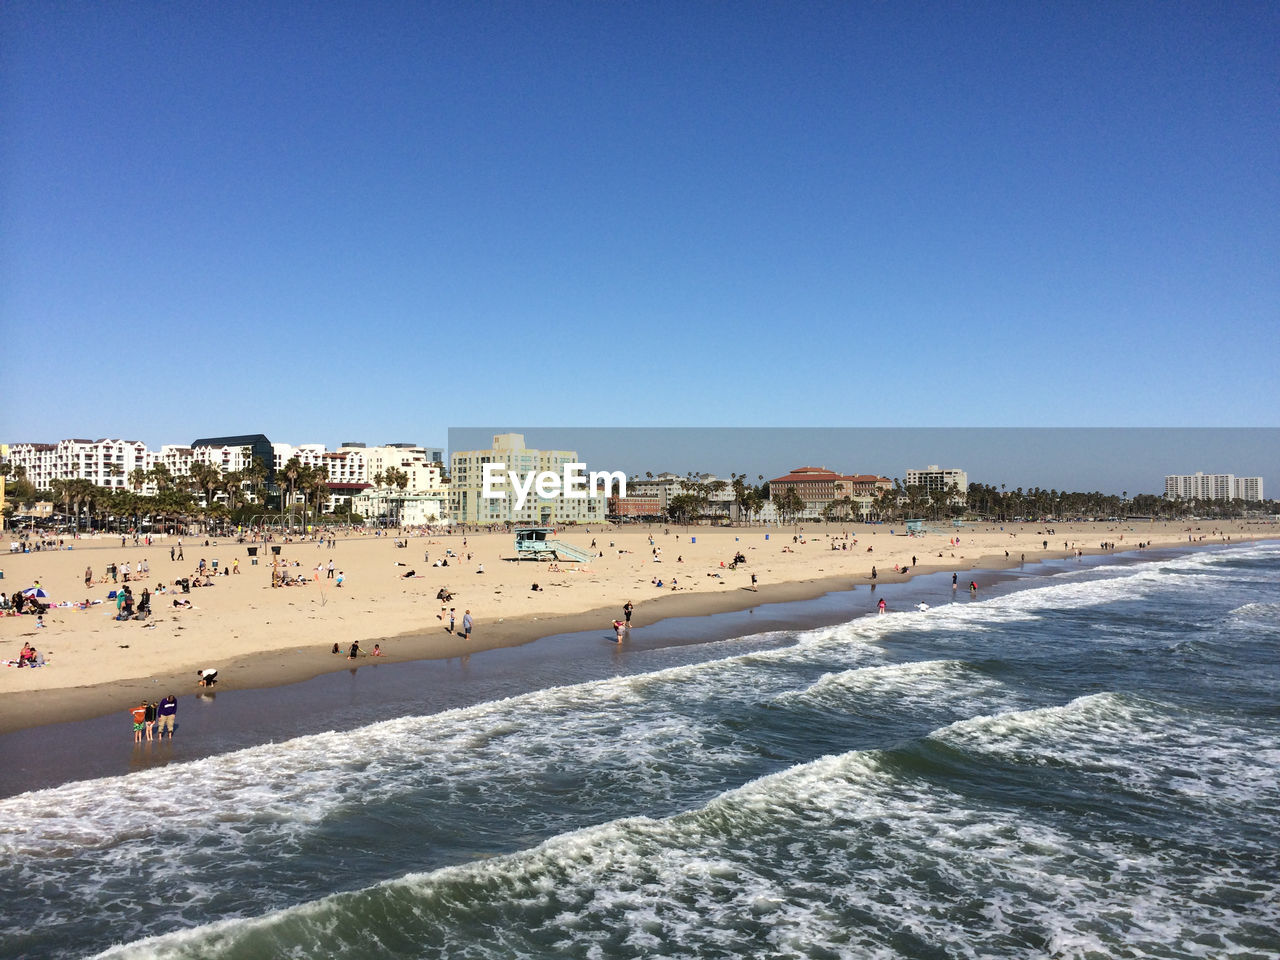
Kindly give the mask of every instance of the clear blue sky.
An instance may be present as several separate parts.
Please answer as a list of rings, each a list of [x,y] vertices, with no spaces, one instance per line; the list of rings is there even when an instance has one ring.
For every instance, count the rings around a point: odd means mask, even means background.
[[[1273,3],[1170,4],[642,3],[58,3],[11,0],[0,6],[0,377],[0,440],[125,436],[157,444],[259,430],[286,442],[443,442],[448,427],[507,422],[593,426],[1273,426],[1280,423],[1280,7]]]

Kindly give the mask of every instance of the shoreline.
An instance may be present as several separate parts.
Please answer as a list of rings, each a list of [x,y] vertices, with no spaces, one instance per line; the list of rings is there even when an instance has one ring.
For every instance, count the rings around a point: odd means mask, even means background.
[[[967,590],[952,591],[949,570],[937,568],[868,589],[840,577],[778,585],[768,600],[753,594],[748,607],[732,604],[709,614],[695,595],[666,606],[666,616],[638,625],[626,644],[618,647],[593,612],[537,620],[537,636],[512,638],[512,643],[454,652],[452,657],[402,661],[361,660],[297,679],[278,672],[269,684],[198,692],[179,686],[178,736],[167,741],[132,743],[118,703],[104,715],[90,709],[82,720],[61,719],[0,734],[0,748],[11,761],[0,769],[0,798],[57,788],[60,784],[122,775],[174,763],[196,762],[243,749],[305,737],[343,735],[366,725],[472,707],[559,686],[646,672],[689,661],[677,649],[739,640],[738,653],[790,643],[795,633],[847,623],[875,615],[875,599],[886,597],[890,612],[910,612],[921,599],[933,606],[972,602]],[[1098,551],[1081,558],[1054,557],[1023,562],[996,556],[991,566],[971,569],[981,588],[978,600],[1040,585],[1064,571],[1115,564],[1124,566],[1280,539],[1268,537],[1254,541],[1158,547],[1120,552]],[[139,683],[150,699],[167,692],[156,683],[149,689]],[[111,700],[121,697],[118,685],[112,685]],[[577,631],[556,631],[554,627],[579,627]],[[730,655],[721,648],[711,656]]]
[[[364,651],[356,662],[348,661],[344,644],[337,655],[316,644],[275,648],[231,657],[218,664],[221,690],[269,690],[365,666],[385,666],[448,660],[482,652],[524,646],[552,636],[589,631],[617,617],[616,605],[580,611],[479,622],[471,642],[444,630],[391,633],[371,641],[395,647],[376,659]],[[887,571],[876,580],[843,573],[762,584],[753,590],[744,586],[716,593],[668,593],[636,603],[636,626],[647,625],[673,618],[706,617],[745,611],[767,604],[803,602],[856,587],[901,585],[933,574],[962,571],[990,581],[991,575],[1033,563],[1068,560],[1070,556],[1037,556],[1024,561],[998,553],[987,553],[963,562],[920,563],[905,574]],[[0,736],[57,724],[78,722],[117,715],[142,699],[153,699],[168,692],[189,696],[195,693],[194,681],[188,668],[94,684],[10,692],[0,698]],[[1240,535],[1228,541],[1154,544],[1145,549],[1079,548],[1084,556],[1140,557],[1149,550],[1187,551],[1280,539],[1274,536]]]

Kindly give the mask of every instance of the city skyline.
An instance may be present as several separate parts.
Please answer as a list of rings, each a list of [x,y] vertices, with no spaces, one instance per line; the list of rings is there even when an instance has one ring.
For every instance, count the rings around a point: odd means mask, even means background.
[[[140,421],[159,438],[212,436],[236,422],[279,436],[344,439],[377,421],[389,437],[433,441],[451,424],[498,422],[757,427],[1275,426],[1280,394],[1272,363],[1280,343],[1280,163],[1280,16],[1273,5],[970,5],[952,10],[880,5],[487,4],[51,5],[19,0],[0,6],[6,48],[0,75],[6,134],[0,142],[0,326],[8,336],[0,373],[10,387],[0,413],[0,435],[22,439],[129,435]]]
[[[446,467],[451,455],[461,450],[488,449],[496,434],[523,433],[532,448],[577,451],[590,467],[621,470],[631,477],[664,472],[714,474],[726,478],[735,471],[767,480],[802,465],[905,479],[907,471],[932,466],[966,471],[969,483],[1107,493],[1164,493],[1166,477],[1199,471],[1262,478],[1264,490],[1274,493],[1280,480],[1280,428],[1211,429],[1207,428],[1045,428],[649,428],[539,427],[509,426],[450,428],[446,446],[423,444],[425,451],[441,450]],[[315,445],[337,452],[342,444],[276,438],[271,445],[296,450]],[[154,453],[184,443],[145,445]]]

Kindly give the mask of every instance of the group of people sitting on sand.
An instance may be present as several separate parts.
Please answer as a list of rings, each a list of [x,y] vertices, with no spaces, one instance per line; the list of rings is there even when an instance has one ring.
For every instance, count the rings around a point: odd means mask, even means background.
[[[130,587],[126,585],[116,594],[117,614],[115,618],[117,621],[144,620],[151,614],[151,595],[148,589],[143,588],[135,609],[135,601]]]
[[[10,598],[0,592],[0,613],[7,615],[22,615],[27,614],[42,615],[48,611],[50,605],[33,596],[28,596],[21,592],[15,592]]]
[[[39,652],[28,643],[24,643],[23,647],[16,661],[7,661],[11,665],[15,665],[18,667],[40,667],[45,665],[45,658],[44,654]]]

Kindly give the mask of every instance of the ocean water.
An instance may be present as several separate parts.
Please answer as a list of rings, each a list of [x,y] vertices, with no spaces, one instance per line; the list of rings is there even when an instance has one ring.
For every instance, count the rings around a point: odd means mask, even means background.
[[[1259,544],[1060,570],[990,596],[945,596],[928,610],[892,613],[816,629],[787,630],[649,651],[617,674],[424,716],[409,716],[0,799],[0,956],[148,958],[751,958],[1269,958],[1280,956],[1280,544]]]

